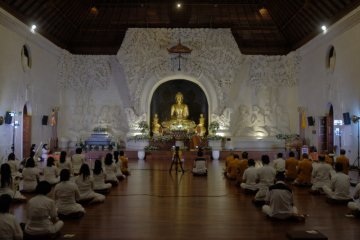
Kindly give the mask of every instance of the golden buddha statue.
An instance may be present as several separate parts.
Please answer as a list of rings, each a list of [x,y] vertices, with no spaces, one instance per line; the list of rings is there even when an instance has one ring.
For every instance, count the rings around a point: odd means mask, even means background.
[[[184,130],[191,131],[195,128],[196,124],[192,121],[187,119],[189,115],[189,110],[187,105],[183,103],[183,94],[179,91],[175,96],[176,103],[171,106],[171,119],[168,121],[163,121],[162,126],[170,130]]]
[[[196,128],[196,132],[197,132],[199,136],[204,136],[206,132],[205,123],[205,119],[203,115],[204,114],[200,114],[199,123]]]
[[[159,123],[158,114],[155,114],[152,122],[152,131],[154,135],[160,135],[161,127],[161,125]]]

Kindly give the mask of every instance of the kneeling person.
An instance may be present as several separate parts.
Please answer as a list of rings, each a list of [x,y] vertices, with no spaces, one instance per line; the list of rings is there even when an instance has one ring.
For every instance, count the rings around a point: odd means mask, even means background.
[[[265,205],[261,208],[263,212],[270,217],[280,219],[286,219],[295,216],[298,212],[297,208],[293,204],[293,197],[292,190],[285,184],[284,179],[285,181],[285,176],[283,172],[278,172],[276,176],[276,183],[269,187],[269,191],[266,197],[266,202],[269,202],[269,205]]]
[[[242,179],[241,188],[245,190],[249,190],[254,191],[258,190],[257,182],[258,178],[258,173],[256,168],[255,167],[255,163],[254,159],[249,159],[248,162],[248,167],[244,172]]]

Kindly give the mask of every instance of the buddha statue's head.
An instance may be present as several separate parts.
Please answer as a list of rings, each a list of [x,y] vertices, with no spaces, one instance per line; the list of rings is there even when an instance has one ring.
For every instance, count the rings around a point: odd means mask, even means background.
[[[177,103],[182,103],[183,99],[183,94],[180,92],[179,92],[175,95],[175,99]]]

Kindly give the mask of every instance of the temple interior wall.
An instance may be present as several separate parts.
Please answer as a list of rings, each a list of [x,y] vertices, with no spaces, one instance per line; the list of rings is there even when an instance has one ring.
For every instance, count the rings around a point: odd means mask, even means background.
[[[30,106],[33,119],[32,126],[32,142],[48,141],[52,129],[41,125],[41,115],[50,115],[52,107],[59,106],[58,133],[59,139],[74,141],[85,140],[96,126],[109,127],[116,141],[124,140],[134,120],[143,119],[149,121],[149,103],[154,87],[161,82],[181,78],[193,81],[200,84],[209,98],[209,107],[210,121],[218,119],[229,131],[230,135],[234,140],[234,147],[242,147],[241,139],[247,139],[251,142],[257,139],[263,139],[265,146],[271,147],[276,143],[274,136],[279,133],[299,133],[299,118],[298,107],[305,107],[307,115],[320,116],[326,113],[328,103],[333,103],[336,118],[341,118],[343,111],[359,115],[359,83],[357,79],[360,70],[356,65],[360,46],[359,35],[359,23],[355,23],[345,31],[337,31],[324,37],[320,36],[302,48],[285,56],[250,56],[241,54],[233,37],[230,29],[129,29],[117,56],[85,56],[73,55],[55,46],[40,36],[31,34],[26,27],[7,14],[2,12],[0,20],[0,112],[2,116],[9,110],[21,111],[26,101]],[[183,57],[179,72],[176,57],[169,54],[166,49],[177,44],[180,37],[182,44],[192,48],[192,53]],[[0,125],[1,157],[10,151],[12,128],[8,125]],[[336,67],[331,75],[324,69],[326,52],[330,44],[334,45],[336,50]],[[33,64],[31,71],[23,72],[21,64],[21,48],[25,44],[30,48]],[[353,153],[357,128],[354,125],[344,127],[345,144]],[[311,128],[306,128],[305,134],[310,144],[317,143]],[[17,130],[16,141],[17,145],[21,146],[22,137]]]

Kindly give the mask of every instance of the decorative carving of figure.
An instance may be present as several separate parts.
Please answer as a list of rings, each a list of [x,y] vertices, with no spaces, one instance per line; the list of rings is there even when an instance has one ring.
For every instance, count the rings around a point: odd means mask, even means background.
[[[196,126],[195,122],[188,120],[187,119],[189,115],[189,110],[187,105],[183,103],[183,99],[184,99],[182,92],[178,92],[175,97],[176,103],[171,106],[171,119],[168,121],[163,121],[162,126],[168,129],[173,130],[183,130],[192,131]]]
[[[203,115],[204,114],[200,114],[199,123],[197,126],[196,130],[199,136],[204,136],[205,132],[206,133],[205,123],[205,119]]]
[[[154,135],[160,135],[161,127],[161,125],[159,123],[158,114],[155,114],[153,119],[152,126],[152,131]]]

